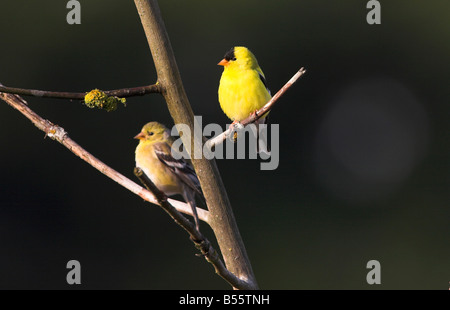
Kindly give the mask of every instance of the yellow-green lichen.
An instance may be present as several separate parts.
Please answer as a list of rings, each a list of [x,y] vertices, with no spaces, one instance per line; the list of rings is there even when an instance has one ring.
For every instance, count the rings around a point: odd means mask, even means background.
[[[126,104],[126,99],[113,96],[109,96],[102,91],[98,89],[94,89],[87,93],[84,98],[84,104],[90,108],[95,108],[104,109],[109,112],[117,109],[118,103]]]

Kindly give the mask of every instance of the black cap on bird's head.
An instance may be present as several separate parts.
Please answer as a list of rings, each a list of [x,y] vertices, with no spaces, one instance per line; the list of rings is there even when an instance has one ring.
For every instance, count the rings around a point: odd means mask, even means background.
[[[224,56],[224,60],[225,59],[228,61],[232,60],[236,60],[235,53],[235,47],[231,48]]]
[[[218,64],[218,65],[226,67],[230,66],[235,68],[238,67],[242,69],[255,69],[259,67],[256,59],[252,52],[248,48],[241,46],[235,46],[228,51],[224,56],[224,57]]]
[[[235,47],[233,47],[224,55],[224,59],[221,60],[218,64],[218,65],[225,66],[231,61],[235,61],[236,60],[235,51]]]

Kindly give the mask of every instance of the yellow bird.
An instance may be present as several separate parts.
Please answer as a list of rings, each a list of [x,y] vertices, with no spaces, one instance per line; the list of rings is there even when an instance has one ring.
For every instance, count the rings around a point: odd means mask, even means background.
[[[255,56],[247,47],[237,46],[227,52],[222,60],[217,64],[225,67],[221,77],[218,92],[220,105],[224,113],[232,120],[234,124],[243,120],[262,107],[271,99],[271,94],[267,87],[265,76],[259,65]],[[263,151],[267,153],[267,141],[264,135],[259,135],[259,152]],[[259,124],[265,123],[265,115],[256,123],[258,132]]]
[[[139,134],[133,138],[140,140],[135,152],[136,167],[141,168],[144,172],[156,186],[160,190],[168,196],[181,194],[186,202],[192,209],[196,228],[199,232],[199,222],[196,209],[195,196],[197,194],[203,198],[199,181],[193,168],[185,161],[181,158],[176,160],[172,155],[176,150],[172,149],[173,137],[170,136],[170,131],[164,125],[157,122],[149,122],[144,126]]]

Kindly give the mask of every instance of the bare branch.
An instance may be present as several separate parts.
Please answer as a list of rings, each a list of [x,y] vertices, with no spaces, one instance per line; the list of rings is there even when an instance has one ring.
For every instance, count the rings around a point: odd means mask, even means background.
[[[17,95],[11,94],[0,93],[0,98],[27,117],[32,123],[46,134],[46,136],[59,142],[76,155],[101,172],[107,176],[143,199],[154,204],[159,204],[157,199],[152,193],[132,181],[118,172],[108,166],[81,147],[81,146],[71,139],[63,128],[44,119],[34,112],[26,105],[26,101]],[[178,211],[192,216],[192,210],[190,206],[183,202],[172,199],[167,199]],[[197,208],[198,217],[209,224],[210,221],[209,212],[203,209]]]
[[[264,115],[271,110],[274,105],[281,96],[307,71],[302,67],[265,105],[254,113],[239,123],[244,126],[255,122]],[[208,149],[212,149],[216,145],[221,143],[234,133],[234,129],[232,125],[228,129],[215,137],[210,139],[205,144]]]
[[[31,96],[47,98],[72,99],[70,100],[83,100],[87,92],[66,92],[48,91],[28,89],[19,88],[11,87],[0,85],[0,92],[20,95],[25,96]],[[114,90],[104,91],[108,96],[126,97],[139,96],[151,93],[161,93],[162,91],[159,84],[158,83],[150,85],[138,87],[126,88]]]

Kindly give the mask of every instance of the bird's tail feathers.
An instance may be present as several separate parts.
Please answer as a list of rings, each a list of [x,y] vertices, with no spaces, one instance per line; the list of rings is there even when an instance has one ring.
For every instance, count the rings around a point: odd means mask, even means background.
[[[200,232],[199,227],[199,221],[197,212],[196,207],[195,195],[197,194],[189,189],[188,189],[184,191],[183,195],[186,202],[191,208],[193,213],[194,223],[195,221],[195,226],[197,231]]]

